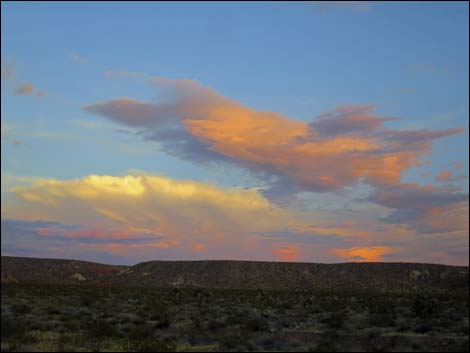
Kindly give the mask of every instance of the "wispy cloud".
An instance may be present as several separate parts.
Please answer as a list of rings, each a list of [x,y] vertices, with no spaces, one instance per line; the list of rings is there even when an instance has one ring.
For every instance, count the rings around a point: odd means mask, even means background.
[[[11,143],[11,144],[15,146],[19,146],[23,145],[23,142],[19,139],[13,135],[13,131],[15,130],[16,126],[12,124],[1,121],[1,139],[2,143],[7,141]]]
[[[442,170],[435,178],[435,180],[441,182],[453,182],[465,179],[467,177],[463,174],[461,174],[455,175],[452,171],[448,170]]]
[[[1,76],[2,80],[9,80],[13,78],[15,74],[14,68],[12,64],[11,63],[7,63],[5,66],[1,67]]]
[[[15,94],[18,95],[26,96],[31,95],[35,95],[39,97],[42,97],[46,95],[46,92],[42,90],[36,90],[33,85],[34,84],[29,83],[25,83],[21,85],[15,90]]]
[[[76,53],[72,53],[71,55],[71,59],[75,62],[76,62],[80,64],[84,64],[88,63],[88,58],[84,57],[81,55]]]

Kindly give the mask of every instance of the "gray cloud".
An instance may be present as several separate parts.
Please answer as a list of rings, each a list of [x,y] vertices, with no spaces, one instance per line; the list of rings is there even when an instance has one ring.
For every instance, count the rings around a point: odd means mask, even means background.
[[[398,120],[398,118],[380,118],[373,114],[373,109],[376,108],[372,105],[365,105],[363,106],[341,106],[331,111],[324,113],[319,116],[310,124],[313,133],[317,133],[323,136],[333,136],[354,133],[369,134],[378,129],[382,126],[384,122],[389,121]]]
[[[469,195],[464,193],[459,192],[454,188],[444,187],[422,186],[415,184],[399,184],[397,185],[382,185],[376,189],[369,199],[369,200],[386,207],[394,209],[392,213],[382,220],[390,223],[401,224],[421,232],[433,233],[457,231],[468,233],[468,215]]]

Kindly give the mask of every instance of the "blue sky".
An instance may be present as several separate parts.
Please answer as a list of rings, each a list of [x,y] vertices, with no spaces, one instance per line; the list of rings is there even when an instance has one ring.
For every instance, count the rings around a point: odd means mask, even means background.
[[[126,97],[143,102],[157,102],[168,94],[163,87],[150,87],[144,80],[156,76],[176,80],[189,79],[253,110],[275,112],[290,119],[309,123],[322,114],[342,106],[374,105],[375,116],[402,118],[384,123],[384,129],[437,131],[461,128],[459,133],[433,140],[427,154],[419,153],[420,162],[430,160],[431,164],[400,169],[400,183],[432,184],[438,187],[451,187],[468,196],[468,119],[469,33],[468,4],[463,2],[378,3],[360,2],[319,4],[315,2],[192,3],[104,2],[83,3],[37,2],[2,2],[2,208],[9,209],[11,187],[32,183],[38,177],[62,180],[83,178],[92,174],[118,176],[131,174],[136,170],[173,179],[215,184],[219,187],[265,188],[269,181],[256,176],[240,155],[230,155],[236,162],[203,164],[158,149],[162,143],[132,129],[128,121],[118,121],[108,112],[91,113],[82,107]],[[358,184],[347,183],[329,193],[313,188],[300,188],[316,206],[325,197],[351,198],[344,188],[359,188]],[[295,198],[300,178],[287,187],[280,193]],[[17,89],[31,83],[33,89],[21,95],[15,93]],[[266,159],[258,166],[266,173]],[[468,217],[465,228],[459,230],[468,236]],[[449,172],[440,181],[435,179],[443,172]],[[370,204],[366,214],[377,211]],[[10,68],[11,75],[4,74],[3,68]],[[216,151],[227,158],[228,151]],[[468,246],[461,236],[459,245]],[[14,216],[2,213],[2,219]],[[361,181],[374,188],[378,185]],[[362,243],[350,249],[365,247]]]

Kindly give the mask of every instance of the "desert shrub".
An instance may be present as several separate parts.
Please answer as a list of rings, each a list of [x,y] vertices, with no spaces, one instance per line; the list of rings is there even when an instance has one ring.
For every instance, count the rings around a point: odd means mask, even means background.
[[[369,317],[369,322],[371,326],[384,327],[389,327],[394,326],[395,323],[393,318],[390,313],[382,313],[384,314],[378,313],[372,313]]]
[[[100,337],[89,337],[85,342],[85,346],[88,351],[93,352],[100,352],[104,347],[106,342]]]
[[[220,350],[231,350],[238,347],[238,346],[243,340],[242,336],[241,336],[237,334],[230,334],[226,335],[222,335],[218,336],[218,342],[225,348]]]
[[[342,310],[331,313],[324,321],[324,322],[329,328],[334,329],[339,329],[343,327],[344,326],[345,318],[345,312]]]
[[[18,315],[19,314],[27,314],[31,312],[32,310],[28,305],[24,304],[13,304],[12,307],[13,312]]]
[[[195,310],[191,312],[190,318],[196,330],[202,330],[203,328],[203,323],[202,316],[200,310]]]
[[[262,331],[266,331],[268,328],[268,324],[266,319],[262,317],[256,317],[250,319],[246,322],[245,326],[247,330],[257,332]]]
[[[402,333],[410,330],[411,328],[410,321],[406,319],[402,318],[398,318],[395,323],[396,329],[398,332],[402,332]]]
[[[217,331],[223,329],[224,327],[225,329],[226,323],[220,319],[216,319],[218,320],[210,320],[208,324],[208,329],[211,331]]]
[[[130,340],[143,340],[152,337],[154,330],[154,326],[150,324],[143,324],[141,325],[135,326],[134,328],[130,330],[128,336]]]
[[[433,327],[431,323],[429,322],[423,322],[416,326],[413,331],[416,333],[423,334],[427,333],[433,330]]]
[[[142,340],[137,340],[125,339],[121,340],[120,345],[121,350],[127,352],[171,352],[176,351],[177,346],[175,343],[168,340],[160,340],[153,338],[149,338]]]
[[[56,351],[59,352],[74,352],[74,343],[75,343],[72,336],[65,334],[60,334],[57,339],[56,344]]]
[[[323,337],[322,341],[318,343],[315,347],[309,349],[309,351],[314,352],[338,352],[342,351],[337,342],[337,336],[328,334]]]
[[[86,306],[90,306],[95,300],[95,299],[91,294],[87,293],[84,293],[80,298],[81,305]]]
[[[171,319],[170,314],[166,306],[159,300],[155,300],[147,303],[146,307],[150,308],[149,309],[150,314],[149,316],[150,320],[154,320],[157,321],[157,327],[155,328],[165,328],[169,326],[171,322]]]
[[[458,348],[458,351],[461,352],[468,352],[470,351],[469,346],[469,339],[467,336],[461,343]]]
[[[3,345],[3,342],[2,344],[1,351],[4,352],[21,352],[25,351],[22,344],[20,342],[16,342],[16,341],[14,342],[10,342],[7,344]]]
[[[12,338],[18,339],[23,338],[26,334],[26,327],[23,323],[22,321],[16,320],[11,319],[13,318],[6,317],[2,317],[1,320],[1,338],[2,340]]]
[[[51,307],[47,309],[47,314],[52,315],[59,315],[61,313],[58,309],[54,307]]]
[[[115,329],[109,322],[102,320],[96,320],[98,321],[91,322],[87,324],[87,332],[88,336],[98,338],[108,337],[112,337],[117,335],[117,331]]]
[[[412,304],[411,308],[416,317],[428,317],[432,315],[436,310],[436,302],[431,298],[421,295],[417,295],[419,296],[416,296]]]
[[[379,328],[370,328],[370,329],[364,331],[367,340],[367,344],[370,351],[376,352],[380,352],[384,351],[384,347],[383,343],[381,339],[382,333]]]

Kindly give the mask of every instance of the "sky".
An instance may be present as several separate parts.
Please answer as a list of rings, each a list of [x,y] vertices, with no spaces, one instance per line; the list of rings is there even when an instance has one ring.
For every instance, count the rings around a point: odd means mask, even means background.
[[[127,265],[150,260],[193,260],[216,259],[336,263],[341,262],[419,262],[469,266],[469,188],[469,11],[467,2],[187,2],[1,2],[1,255],[77,259]]]

